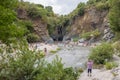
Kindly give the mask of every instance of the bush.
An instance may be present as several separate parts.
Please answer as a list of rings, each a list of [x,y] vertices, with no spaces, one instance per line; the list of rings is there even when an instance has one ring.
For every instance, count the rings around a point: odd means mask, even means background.
[[[101,32],[100,34],[100,30],[99,32],[97,28],[96,30],[89,32],[83,33],[81,34],[81,38],[87,39],[87,40],[91,38],[91,37],[98,38],[96,37],[100,36]]]
[[[31,33],[27,35],[27,41],[30,42],[36,42],[40,40],[39,36],[33,33]]]
[[[86,3],[89,5],[92,5],[96,3],[96,0],[90,0]]]
[[[84,15],[85,8],[85,4],[83,3],[79,3],[77,7],[78,15],[82,16],[83,15]]]
[[[57,48],[57,51],[61,50],[61,48]]]
[[[53,54],[57,53],[57,50],[51,50],[50,53],[54,53]]]
[[[46,16],[47,18],[47,10],[43,9],[45,8],[37,7],[36,5],[33,5],[29,6],[29,7],[27,11],[28,12],[28,16],[34,19],[39,18],[40,18],[44,21],[47,21]]]
[[[79,74],[72,69],[74,68],[63,68],[63,64],[61,63],[61,59],[57,57],[56,58],[56,59],[51,62],[53,63],[47,63],[46,60],[45,62],[41,56],[39,56],[40,53],[36,51],[30,51],[27,47],[27,46],[22,45],[24,44],[19,44],[15,52],[17,53],[11,53],[15,50],[14,49],[12,46],[6,46],[0,47],[0,55],[1,57],[0,62],[1,60],[0,65],[0,80],[76,80],[76,79],[78,75]],[[13,50],[12,52],[9,51]],[[17,46],[16,44],[15,46]]]
[[[116,42],[112,44],[114,45],[112,45],[115,51],[116,55],[120,56],[120,41],[116,41]]]
[[[109,8],[109,6],[107,2],[106,3],[98,2],[100,3],[96,4],[96,9],[101,11],[104,10],[108,10]]]
[[[33,29],[32,22],[30,21],[24,21],[24,24],[26,27],[30,32],[34,32],[34,27]]]
[[[115,36],[113,40],[114,41],[119,41],[120,39],[120,32],[115,32]]]
[[[95,62],[93,63],[100,64],[104,64],[106,59],[107,61],[108,59],[108,61],[112,59],[113,53],[114,52],[112,47],[111,44],[107,43],[102,43],[102,44],[92,49],[91,54],[90,53],[89,58],[93,60]]]
[[[1,70],[0,75],[0,80],[35,80],[32,78],[34,78],[36,70],[35,69],[35,65],[37,65],[39,64],[35,62],[41,58],[41,57],[35,55],[40,53],[38,53],[33,51],[31,51],[26,47],[28,46],[25,46],[22,44],[19,45],[14,45],[18,47],[15,49],[11,46],[3,46],[3,48],[1,48],[2,53],[1,51],[0,54],[1,58],[0,62],[1,60],[0,67],[1,65],[0,72]],[[12,52],[10,51],[13,50]],[[15,53],[12,53],[13,52]],[[41,64],[41,61],[40,62]]]
[[[75,38],[73,38],[73,42],[76,42],[80,39],[77,37]]]
[[[95,38],[99,37],[101,33],[100,32],[97,28],[96,30],[91,32],[91,33]]]
[[[87,39],[87,40],[91,38],[91,32],[85,32],[87,33],[82,33],[81,36],[81,38]]]
[[[113,68],[118,67],[118,64],[114,62],[107,62],[105,65],[106,69],[108,69],[108,70]]]

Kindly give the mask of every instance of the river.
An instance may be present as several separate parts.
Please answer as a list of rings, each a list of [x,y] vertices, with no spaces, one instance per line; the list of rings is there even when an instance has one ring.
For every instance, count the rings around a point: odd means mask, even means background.
[[[56,55],[60,58],[62,59],[62,63],[64,64],[64,67],[69,67],[78,68],[76,69],[81,68],[85,68],[85,64],[87,60],[88,56],[90,52],[90,47],[75,46],[67,46],[69,45],[63,46],[63,44],[59,44],[61,43],[57,44],[59,48],[60,46],[61,50],[60,50],[55,54],[50,55],[45,57],[45,60],[49,62],[52,62],[56,57]]]

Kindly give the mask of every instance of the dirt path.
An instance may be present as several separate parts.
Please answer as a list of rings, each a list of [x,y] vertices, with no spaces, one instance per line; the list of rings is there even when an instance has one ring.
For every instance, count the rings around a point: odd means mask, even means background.
[[[93,69],[93,72],[91,77],[88,76],[87,71],[87,70],[83,72],[78,80],[112,80],[114,77],[110,70],[105,70]]]

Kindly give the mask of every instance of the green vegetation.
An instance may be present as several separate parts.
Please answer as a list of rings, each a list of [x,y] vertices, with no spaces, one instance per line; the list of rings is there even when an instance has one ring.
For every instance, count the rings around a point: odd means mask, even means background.
[[[59,20],[58,16],[54,16],[56,15],[54,14],[51,6],[48,6],[44,7],[43,5],[39,4],[35,4],[27,2],[19,2],[18,9],[21,9],[27,11],[27,18],[28,16],[31,20],[31,21],[26,22],[28,21],[25,21],[26,24],[30,24],[29,23],[31,24],[30,25],[26,25],[27,29],[30,30],[30,34],[32,31],[32,34],[34,29],[33,24],[30,23],[31,22],[33,21],[32,20],[40,20],[42,23],[47,24],[47,27],[50,35],[52,35],[57,26],[58,26]]]
[[[56,17],[48,17],[48,19],[47,23],[48,21],[47,26],[48,30],[50,35],[54,34],[54,30],[55,32],[57,25],[58,27],[58,23],[59,19]]]
[[[33,33],[31,33],[27,35],[27,41],[30,42],[38,42],[40,40],[39,36]]]
[[[61,48],[57,48],[57,51],[61,50]]]
[[[87,7],[95,7],[98,11],[109,10],[110,6],[109,4],[109,0],[89,0],[87,3]]]
[[[87,40],[91,38],[91,32],[85,32],[87,33],[82,33],[81,36],[81,38],[83,38]]]
[[[85,32],[80,35],[80,37],[88,40],[89,39],[92,37],[96,38],[100,36],[101,32],[100,34],[100,30],[99,32],[97,28],[96,30],[89,32]]]
[[[85,3],[79,3],[76,9],[71,12],[68,16],[68,19],[75,19],[75,17],[79,15],[79,16],[83,16],[84,15],[85,7],[86,6]]]
[[[47,15],[46,17],[47,13],[47,12],[44,8],[38,7],[33,5],[32,7],[32,5],[30,6],[29,7],[27,11],[28,11],[28,16],[29,16],[35,19],[36,18],[40,18],[44,20],[45,22],[46,20]]]
[[[74,39],[73,37],[73,42],[77,42],[79,39],[79,37],[75,37]]]
[[[63,16],[63,15],[59,16],[54,14],[51,6],[48,6],[44,7],[43,5],[39,4],[32,4],[28,2],[20,2],[17,0],[2,0],[0,3],[0,42],[2,42],[1,46],[0,47],[0,80],[76,80],[78,75],[78,72],[73,70],[73,68],[64,68],[62,63],[61,62],[61,58],[60,60],[57,56],[56,58],[52,63],[48,63],[42,59],[45,55],[44,52],[40,51],[33,51],[29,50],[27,46],[28,46],[27,42],[34,42],[39,41],[41,37],[34,33],[34,29],[33,25],[32,20],[35,20],[40,19],[41,22],[46,24],[50,35],[51,35],[55,34],[55,30],[60,27],[64,29],[68,28],[67,29],[68,32],[72,28],[70,28],[73,23],[71,22],[78,16],[83,16],[85,12],[88,8],[94,8],[94,7],[99,11],[110,10],[109,15],[110,28],[112,29],[116,36],[116,40],[120,40],[120,0],[90,0],[86,3],[88,4],[83,3],[79,3],[76,9],[68,15]],[[114,52],[119,56],[120,56],[120,42],[118,41],[113,44],[113,48],[110,43],[104,43],[92,49],[91,53],[89,57],[89,58],[93,60],[95,64],[105,64],[106,69],[111,69],[117,66],[117,64],[113,62],[106,62],[111,60]],[[90,39],[92,37],[96,38],[102,34],[97,29],[94,31],[83,33],[79,36],[86,39]],[[17,18],[17,12],[16,14],[17,9],[22,9],[26,11],[26,16],[31,20],[21,20]],[[58,50],[50,51],[52,53],[56,53],[60,48],[56,49]],[[78,38],[73,38],[73,41],[78,41]],[[81,72],[84,70],[80,69],[79,71]]]
[[[111,4],[110,13],[109,11],[109,16],[110,28],[114,31],[116,35],[116,39],[119,40],[120,38],[120,7],[119,3],[120,5],[120,0],[110,0],[109,3],[110,6]]]
[[[8,44],[9,42],[14,41],[17,39],[17,40],[22,37],[23,37],[24,33],[25,33],[25,29],[22,27],[21,27],[18,25],[19,21],[17,21],[16,14],[14,10],[17,5],[15,4],[17,4],[17,0],[9,0],[5,1],[1,1],[0,6],[0,35],[1,33],[0,39],[1,41]]]
[[[97,10],[101,11],[105,10],[109,10],[109,6],[108,2],[104,3],[100,2],[97,4],[95,5],[97,6],[95,6]]]
[[[91,53],[89,57],[91,59],[95,62],[93,63],[100,64],[105,64],[106,59],[108,61],[112,59],[114,51],[111,45],[112,44],[106,43],[102,43],[102,44],[92,49]]]
[[[120,56],[120,41],[117,41],[112,44],[112,45],[114,49],[116,55]]]
[[[81,16],[84,15],[85,5],[85,3],[79,3],[76,9],[77,10],[77,14]]]
[[[55,49],[57,50],[51,50],[50,53],[54,54],[58,52],[58,51],[62,49],[60,48]]]
[[[54,80],[76,80],[76,79],[78,75],[77,71],[76,73],[72,68],[63,68],[63,64],[61,62],[61,58],[60,60],[57,56],[56,58],[52,63],[48,63],[42,59],[41,59],[43,56],[41,52],[42,51],[31,51],[26,47],[28,46],[23,46],[27,43],[21,43],[19,44],[13,45],[13,44],[9,46],[3,45],[2,47],[1,45],[0,51],[0,55],[1,57],[0,62],[1,60],[0,67],[0,71],[1,69],[0,75],[1,73],[0,78],[0,80],[49,80],[47,79]],[[12,53],[15,51],[17,53]],[[15,47],[16,45],[16,49]]]
[[[54,14],[51,6],[48,6],[44,8],[47,10],[47,16],[54,16]]]
[[[105,65],[106,69],[108,69],[108,70],[113,68],[118,67],[118,64],[114,62],[106,62]]]
[[[33,21],[25,20],[20,20],[18,19],[15,11],[16,9],[16,7],[20,9],[27,10],[27,16],[28,14],[29,18],[36,19],[38,18],[42,20],[41,21],[46,23],[47,24],[48,24],[48,27],[51,27],[51,26],[55,27],[60,25],[60,27],[63,23],[66,24],[68,23],[66,22],[62,22],[63,17],[62,16],[59,20],[57,16],[55,17],[53,13],[52,9],[53,8],[49,6],[45,8],[41,5],[35,4],[31,4],[27,2],[26,3],[22,2],[18,2],[17,0],[5,0],[0,2],[0,32],[1,36],[0,37],[0,41],[2,41],[2,43],[0,47],[0,72],[0,80],[49,80],[76,80],[78,75],[78,72],[74,71],[73,68],[63,68],[63,64],[61,63],[61,59],[60,59],[57,57],[52,63],[48,63],[42,59],[44,57],[44,53],[40,51],[32,51],[28,49],[28,44],[26,40],[28,40],[28,42],[33,42],[37,41],[39,37],[35,34],[33,29],[34,29],[32,22]],[[50,24],[49,19],[50,17],[51,19],[50,21],[51,21],[55,22],[55,26],[54,23]],[[3,44],[5,43],[9,44],[10,45]],[[53,19],[52,19],[53,17],[55,18]],[[57,50],[59,50],[58,48]],[[61,24],[58,24],[59,23]]]
[[[52,50],[49,52],[53,54],[57,53],[57,50]]]

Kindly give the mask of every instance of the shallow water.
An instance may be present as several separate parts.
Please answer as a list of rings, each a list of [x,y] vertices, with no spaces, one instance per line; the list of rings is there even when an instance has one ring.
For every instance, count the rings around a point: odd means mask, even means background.
[[[58,44],[58,46],[62,49],[55,54],[51,55],[45,57],[45,60],[49,62],[53,62],[51,61],[54,60],[56,57],[56,55],[60,58],[62,59],[62,63],[64,64],[64,67],[68,67],[79,68],[85,68],[85,64],[87,60],[88,54],[89,56],[90,48],[86,47],[76,46],[63,46],[62,44]]]

